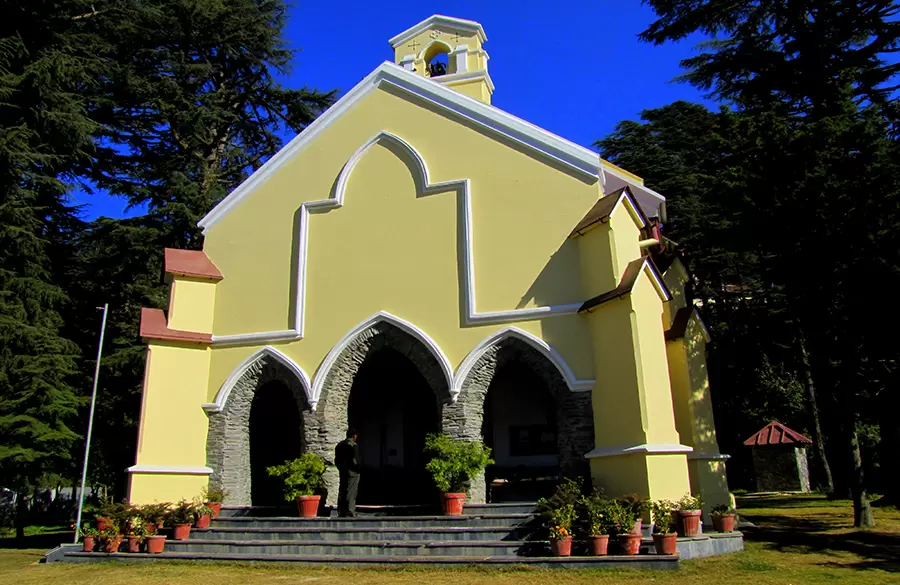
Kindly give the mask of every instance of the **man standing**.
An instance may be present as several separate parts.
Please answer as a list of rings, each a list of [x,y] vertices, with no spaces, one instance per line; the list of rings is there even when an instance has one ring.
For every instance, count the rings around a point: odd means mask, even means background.
[[[355,511],[360,469],[356,430],[351,427],[347,430],[346,438],[337,445],[335,451],[335,463],[339,473],[340,480],[338,498],[338,512],[340,517],[356,517]]]

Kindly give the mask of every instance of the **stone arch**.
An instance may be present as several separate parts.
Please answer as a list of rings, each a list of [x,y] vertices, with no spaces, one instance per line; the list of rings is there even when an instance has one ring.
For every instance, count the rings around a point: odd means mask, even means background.
[[[218,395],[215,404],[207,405],[206,409],[209,416],[209,430],[207,440],[207,464],[213,471],[209,483],[224,488],[228,493],[225,503],[229,505],[250,505],[252,500],[250,456],[250,435],[249,422],[251,406],[256,392],[265,385],[274,381],[281,382],[290,389],[305,423],[311,410],[309,381],[302,369],[278,351],[267,347],[254,354],[238,367],[226,381]],[[311,432],[309,425],[305,424],[302,430],[302,450],[309,448]]]
[[[436,344],[420,330],[397,318],[381,312],[351,331],[327,356],[315,378],[313,391],[318,400],[318,409],[308,417],[313,420],[306,426],[316,428],[318,440],[315,445],[310,444],[310,448],[321,455],[333,465],[333,447],[344,438],[348,425],[348,403],[355,378],[362,364],[371,353],[388,348],[397,351],[413,363],[434,392],[439,411],[442,405],[452,402],[449,364]],[[332,465],[327,469],[325,479],[329,504],[335,503],[339,481],[337,470]]]
[[[477,358],[460,370],[461,377],[455,381],[459,393],[455,403],[444,409],[443,418],[443,431],[455,438],[470,441],[482,441],[485,403],[488,390],[498,370],[507,364],[520,363],[540,378],[552,396],[555,405],[557,425],[557,441],[560,470],[563,476],[578,479],[587,477],[590,468],[584,456],[594,446],[594,431],[591,392],[573,391],[567,382],[559,365],[548,354],[518,335],[497,335],[488,345],[479,345]],[[486,487],[483,475],[473,482],[470,492],[470,502],[484,502],[486,497]]]

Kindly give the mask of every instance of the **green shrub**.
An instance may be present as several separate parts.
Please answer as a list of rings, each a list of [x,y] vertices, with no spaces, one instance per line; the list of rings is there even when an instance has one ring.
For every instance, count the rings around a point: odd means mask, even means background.
[[[615,500],[610,503],[608,510],[611,530],[616,534],[626,534],[631,533],[639,517],[633,506],[625,505],[620,500]]]
[[[163,503],[147,504],[138,508],[138,514],[145,524],[150,524],[157,525],[164,522],[171,506],[167,501]]]
[[[711,514],[723,515],[727,515],[736,514],[736,510],[728,504],[722,504],[714,506],[711,510]]]
[[[609,509],[611,504],[610,500],[604,497],[600,491],[595,490],[591,496],[583,497],[579,500],[580,507],[583,511],[584,529],[587,535],[594,536],[608,534],[610,530],[610,516]]]
[[[424,452],[431,457],[426,465],[426,469],[431,475],[437,488],[444,493],[459,493],[468,491],[471,480],[483,471],[487,465],[492,464],[491,450],[480,441],[474,442],[453,439],[448,434],[430,434],[426,436]]]
[[[285,501],[293,501],[302,496],[309,496],[314,494],[315,490],[323,486],[323,477],[326,465],[323,458],[313,453],[305,453],[299,458],[288,461],[281,465],[267,468],[267,472],[270,476],[282,478],[284,485]]]
[[[196,508],[195,504],[185,499],[182,499],[173,507],[168,512],[167,519],[167,523],[171,526],[182,524],[192,524],[195,519]]]
[[[654,524],[654,532],[660,534],[669,534],[673,532],[673,527],[674,521],[672,516],[672,512],[678,509],[678,505],[672,501],[666,500],[659,500],[651,503],[651,511]]]
[[[683,511],[694,510],[700,510],[703,506],[703,502],[700,496],[694,496],[690,494],[687,494],[681,498],[678,503],[678,509]]]
[[[201,495],[201,497],[205,502],[222,503],[228,494],[227,490],[219,486],[209,485],[203,488]]]

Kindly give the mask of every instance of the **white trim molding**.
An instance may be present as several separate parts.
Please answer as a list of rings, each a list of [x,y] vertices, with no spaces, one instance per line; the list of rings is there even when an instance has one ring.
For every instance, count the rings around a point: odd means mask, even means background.
[[[435,14],[391,38],[389,42],[393,48],[411,39],[421,33],[436,25],[443,25],[450,28],[454,28],[463,31],[473,33],[479,38],[482,43],[486,42],[487,38],[481,24],[474,21],[451,17]]]
[[[470,80],[484,80],[492,94],[495,90],[495,86],[487,70],[479,69],[480,70],[456,72],[458,73],[447,74],[433,78],[434,82],[443,84],[451,87]]]
[[[633,179],[610,168],[603,163],[596,152],[571,142],[499,109],[389,62],[384,62],[340,99],[279,151],[198,222],[204,233],[212,227],[284,164],[313,142],[316,137],[371,92],[383,85],[388,85],[406,94],[425,100],[442,111],[455,114],[490,134],[507,139],[546,159],[560,164],[585,180],[595,182],[614,177],[646,197],[653,207],[644,211],[650,215],[664,198]]]
[[[315,410],[317,401],[313,396],[309,377],[301,367],[288,357],[276,349],[270,346],[265,346],[252,354],[236,367],[221,386],[216,396],[214,403],[208,403],[201,405],[208,414],[215,414],[223,411],[233,387],[250,366],[264,357],[271,357],[283,365],[296,376],[303,388],[308,402],[312,410]]]
[[[517,339],[531,346],[547,358],[559,371],[570,391],[577,392],[584,392],[591,391],[595,384],[595,379],[578,379],[560,354],[543,340],[525,331],[515,327],[508,327],[492,335],[481,342],[464,358],[456,372],[451,389],[452,399],[456,401],[466,380],[472,369],[485,352],[506,339]]]
[[[693,452],[688,455],[688,460],[716,460],[725,461],[731,458],[731,455],[718,453],[719,452]]]
[[[577,314],[582,302],[563,305],[537,307],[478,313],[476,301],[471,184],[468,179],[462,179],[432,183],[426,162],[416,149],[402,138],[386,131],[381,131],[367,141],[352,154],[341,170],[335,185],[334,196],[328,199],[305,202],[300,205],[296,279],[296,297],[294,301],[295,324],[292,330],[230,335],[212,335],[212,345],[233,345],[265,342],[298,340],[303,338],[305,319],[309,236],[310,228],[310,210],[329,211],[343,206],[350,177],[357,164],[370,149],[377,144],[384,144],[395,148],[407,158],[412,167],[415,181],[424,196],[455,190],[459,192],[464,204],[463,232],[465,288],[464,294],[466,325],[493,324],[535,319],[564,314]]]
[[[636,454],[681,454],[690,453],[694,450],[692,447],[680,444],[638,444],[636,445],[606,448],[596,448],[583,456],[588,459]]]
[[[329,373],[342,352],[359,335],[379,322],[389,323],[420,341],[436,359],[440,367],[448,388],[453,388],[453,374],[451,365],[445,354],[434,340],[423,331],[411,323],[384,311],[380,311],[353,328],[338,341],[326,356],[315,375],[312,386],[313,401],[318,402],[326,380]]]
[[[210,475],[214,472],[211,468],[204,466],[170,466],[148,465],[137,464],[126,469],[126,473],[177,475]]]

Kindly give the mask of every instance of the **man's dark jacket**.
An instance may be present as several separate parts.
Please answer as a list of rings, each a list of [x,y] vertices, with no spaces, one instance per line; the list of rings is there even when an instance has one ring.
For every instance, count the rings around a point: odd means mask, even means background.
[[[335,464],[338,469],[340,474],[353,476],[360,474],[358,444],[351,438],[347,438],[339,443],[335,450]]]

